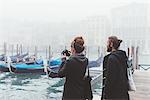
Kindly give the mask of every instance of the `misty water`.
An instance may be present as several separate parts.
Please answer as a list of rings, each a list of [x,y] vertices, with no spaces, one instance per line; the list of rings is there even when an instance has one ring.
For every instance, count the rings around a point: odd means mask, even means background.
[[[63,92],[64,79],[59,78],[55,78],[53,79],[46,76],[48,75],[34,74],[15,74],[11,73],[7,72],[9,73],[0,73],[0,100],[60,100],[61,97]],[[96,47],[95,50],[88,50],[90,51],[88,56],[89,58],[89,60],[96,60],[98,57],[98,52],[94,52],[98,49]],[[149,64],[149,56],[147,55],[140,55],[139,58],[139,63],[142,64]],[[101,95],[101,81],[100,81],[95,85],[94,90],[94,95]],[[58,53],[53,54],[54,58],[57,58],[61,56],[59,51],[59,53]],[[46,54],[47,53],[43,52],[38,54],[40,57],[41,55],[45,58]],[[33,53],[30,54],[34,54],[34,51]],[[11,55],[11,53],[8,54]]]
[[[1,71],[0,76],[0,100],[60,100],[63,92],[63,88],[64,82],[65,79],[61,78],[50,78],[46,75],[36,74],[18,74],[12,73],[6,72],[8,73],[2,73]],[[94,95],[100,95],[101,93],[101,84],[99,81],[94,87]],[[92,60],[97,59],[97,54],[96,54],[89,58]],[[60,53],[55,53],[54,58],[56,58],[60,57]],[[45,51],[44,53],[40,53],[37,55],[41,55],[44,57],[46,56]]]
[[[20,74],[4,73],[0,73],[0,100],[60,100],[60,99],[62,95],[64,80],[65,79],[55,78],[56,79],[49,78],[45,75],[33,74]],[[95,91],[94,89],[95,94],[101,95],[100,94],[100,83],[98,83],[95,87]]]

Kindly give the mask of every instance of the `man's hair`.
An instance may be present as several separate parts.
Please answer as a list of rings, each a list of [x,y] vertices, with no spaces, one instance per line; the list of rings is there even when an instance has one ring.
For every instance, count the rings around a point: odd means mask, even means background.
[[[111,36],[107,39],[111,40],[109,41],[113,43],[113,47],[116,49],[118,49],[119,48],[121,43],[122,43],[122,40],[119,39],[115,36]]]

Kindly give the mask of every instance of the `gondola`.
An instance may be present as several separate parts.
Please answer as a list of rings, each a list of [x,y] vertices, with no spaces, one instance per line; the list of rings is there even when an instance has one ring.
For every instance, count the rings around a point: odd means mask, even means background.
[[[38,73],[45,74],[45,69],[43,61],[39,61],[37,64],[37,62],[31,63],[11,63],[10,65],[7,63],[0,64],[0,71],[2,72],[6,72],[21,73]],[[47,69],[50,70],[54,71],[58,71],[61,63],[61,60],[60,59],[56,59],[56,60],[47,61],[48,65],[47,63]],[[95,67],[99,67],[101,65],[103,57],[99,57],[96,61],[89,61],[88,67],[90,68]]]

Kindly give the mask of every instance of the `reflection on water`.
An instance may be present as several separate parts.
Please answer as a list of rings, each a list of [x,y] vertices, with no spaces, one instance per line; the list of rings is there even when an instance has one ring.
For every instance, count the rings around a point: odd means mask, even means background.
[[[64,80],[65,79],[55,78],[56,79],[49,78],[45,75],[31,74],[20,74],[4,73],[0,73],[0,100],[60,100],[60,99],[62,95]],[[100,91],[99,85],[97,86],[96,87],[95,92]]]
[[[38,100],[52,100],[49,98],[53,98],[61,96],[62,91],[63,79],[55,79],[47,78],[47,77],[43,75],[33,74],[17,74],[5,73],[1,73],[0,80],[0,100],[33,100],[37,99]],[[58,84],[58,86],[59,87],[55,87],[55,84]],[[57,88],[60,87],[61,87],[60,90]],[[56,95],[53,95],[54,94]]]
[[[49,78],[45,75],[31,74],[20,74],[4,73],[0,73],[0,100],[60,100],[60,99],[62,95],[64,80],[65,79],[55,78],[56,79]],[[101,90],[100,87],[100,81],[95,87],[94,93],[99,95]],[[89,52],[92,53],[87,56],[91,55],[90,56],[89,60],[95,60],[98,58],[97,53]],[[54,58],[58,58],[61,57],[60,52],[59,53],[55,53],[53,54]],[[39,56],[46,57],[46,53],[44,52],[40,52],[42,53],[38,53]],[[8,52],[9,55],[12,55],[10,54],[12,53]],[[61,49],[60,51],[62,51]],[[1,52],[0,54],[2,54]]]
[[[0,100],[60,100],[60,99],[62,95],[64,80],[65,79],[55,78],[56,79],[49,78],[45,75],[35,74],[20,74],[4,73],[0,73]],[[149,55],[140,55],[139,58],[139,63],[146,64],[150,64],[150,62]],[[97,94],[100,95],[101,91],[101,82],[99,82],[96,86],[95,84],[94,94],[97,95]],[[97,54],[92,54],[92,57],[91,54],[89,60],[94,60],[97,58]],[[59,57],[60,52],[57,56],[55,54],[55,57]]]

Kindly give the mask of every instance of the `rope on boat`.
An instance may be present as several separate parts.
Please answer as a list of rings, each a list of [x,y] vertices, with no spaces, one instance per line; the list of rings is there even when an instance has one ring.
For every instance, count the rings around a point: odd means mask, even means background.
[[[48,62],[45,58],[43,61],[44,69],[44,71],[48,77]]]
[[[11,58],[9,57],[7,57],[7,66],[9,70],[10,73],[14,73],[11,68]]]

